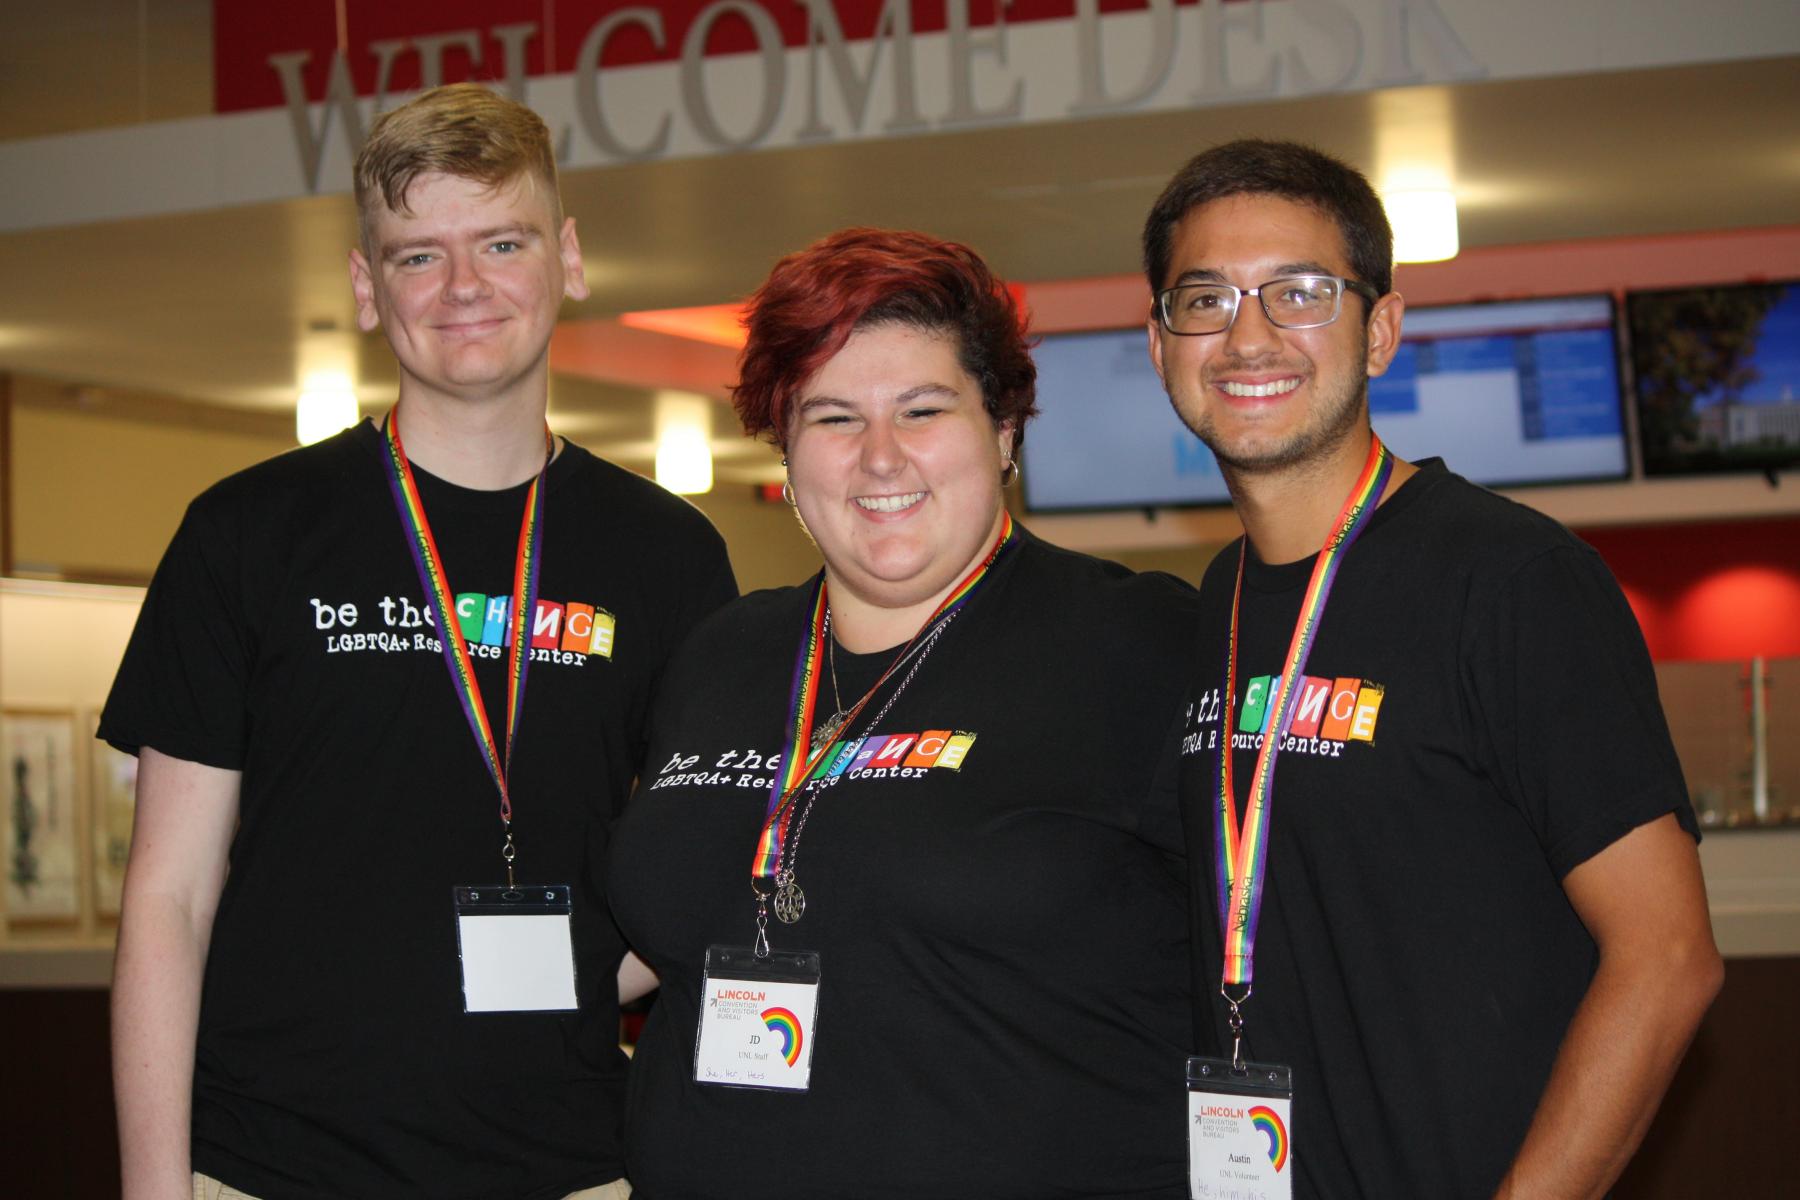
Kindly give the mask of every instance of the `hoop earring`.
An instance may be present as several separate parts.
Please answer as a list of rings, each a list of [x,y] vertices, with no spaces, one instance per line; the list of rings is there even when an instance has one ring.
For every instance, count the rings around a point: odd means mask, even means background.
[[[1000,483],[1003,488],[1012,485],[1018,479],[1018,468],[1016,463],[1009,455],[1003,463],[1000,473]]]
[[[790,507],[797,507],[797,502],[791,486],[791,481],[784,479],[781,493],[784,500]]]

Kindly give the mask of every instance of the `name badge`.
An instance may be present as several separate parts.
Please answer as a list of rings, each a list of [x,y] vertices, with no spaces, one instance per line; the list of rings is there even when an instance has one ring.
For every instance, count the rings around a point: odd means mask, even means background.
[[[571,888],[567,885],[463,886],[453,888],[465,1013],[568,1011],[577,1009],[571,926]]]
[[[1290,1067],[1246,1062],[1244,1070],[1235,1070],[1230,1059],[1188,1058],[1190,1197],[1194,1200],[1291,1200],[1293,1172],[1291,1138],[1292,1079]]]
[[[812,952],[773,952],[759,959],[750,947],[713,946],[707,949],[694,1068],[696,1083],[717,1086],[797,1092],[807,1091],[810,1083],[810,1062],[815,1043],[820,971],[819,955]]]

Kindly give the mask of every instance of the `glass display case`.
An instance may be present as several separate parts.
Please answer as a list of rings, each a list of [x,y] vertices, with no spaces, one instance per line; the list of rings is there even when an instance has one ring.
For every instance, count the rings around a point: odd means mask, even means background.
[[[1720,662],[1661,662],[1656,667],[1661,697],[1697,816],[1705,828],[1727,828],[1800,824],[1800,658],[1758,658]]]

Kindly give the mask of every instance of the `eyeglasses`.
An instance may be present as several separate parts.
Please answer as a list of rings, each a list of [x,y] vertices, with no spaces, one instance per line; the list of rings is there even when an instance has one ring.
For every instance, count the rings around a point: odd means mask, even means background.
[[[1306,274],[1280,277],[1246,290],[1227,283],[1186,284],[1164,289],[1155,296],[1155,309],[1164,329],[1175,335],[1192,336],[1219,333],[1231,328],[1242,296],[1256,296],[1271,324],[1284,329],[1304,329],[1326,325],[1338,318],[1344,291],[1360,294],[1372,307],[1380,298],[1376,289],[1367,283],[1335,276]]]

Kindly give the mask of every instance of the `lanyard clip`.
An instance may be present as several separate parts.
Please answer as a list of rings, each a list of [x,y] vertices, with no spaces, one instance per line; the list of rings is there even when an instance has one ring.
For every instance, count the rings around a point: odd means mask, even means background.
[[[516,857],[516,849],[511,832],[508,825],[502,849],[502,858],[506,865],[507,884],[510,889],[516,887],[514,875],[514,861]]]
[[[1251,996],[1253,989],[1250,984],[1243,985],[1243,995],[1234,998],[1227,988],[1226,984],[1222,982],[1219,991],[1229,1007],[1228,1024],[1233,1036],[1232,1061],[1233,1072],[1243,1073],[1248,1069],[1242,1052],[1243,1032],[1245,1023],[1241,1007]]]
[[[768,903],[771,895],[759,888],[753,878],[751,884],[751,889],[756,899],[757,914],[755,919],[757,932],[753,950],[755,957],[759,960],[767,959],[771,952],[770,944],[767,935]]]

